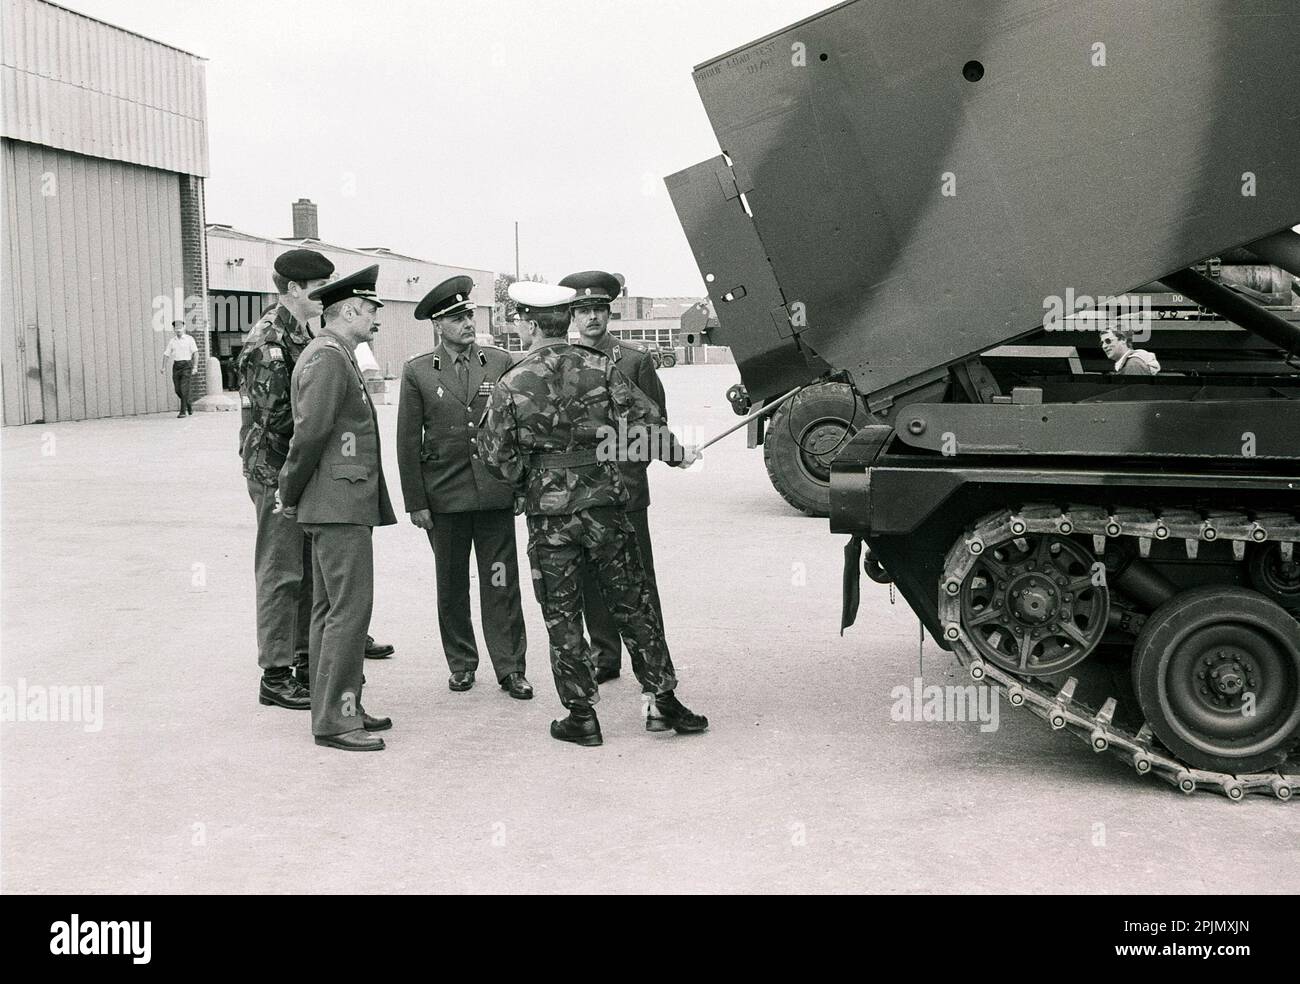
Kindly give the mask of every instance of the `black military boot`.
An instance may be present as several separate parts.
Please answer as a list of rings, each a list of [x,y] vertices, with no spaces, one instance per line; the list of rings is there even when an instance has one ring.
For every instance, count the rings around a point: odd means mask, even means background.
[[[603,741],[598,720],[594,710],[590,705],[573,705],[567,717],[559,721],[551,721],[550,733],[553,738],[589,747],[602,745]]]
[[[310,691],[310,686],[308,660],[308,655],[305,653],[297,654],[293,657],[292,668],[293,677],[304,690]]]
[[[284,667],[264,671],[259,691],[259,702],[264,705],[273,705],[291,709],[310,709],[311,705],[310,693],[297,682],[290,668]]]
[[[661,732],[671,729],[680,734],[697,733],[705,731],[708,727],[707,717],[692,712],[677,699],[673,691],[652,697],[648,704],[646,722],[646,730],[650,732]]]

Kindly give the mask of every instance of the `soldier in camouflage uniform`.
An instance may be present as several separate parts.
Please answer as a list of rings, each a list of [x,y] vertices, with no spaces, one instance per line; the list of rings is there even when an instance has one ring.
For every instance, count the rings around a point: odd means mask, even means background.
[[[550,638],[552,667],[557,689],[569,716],[550,725],[552,737],[582,745],[601,745],[602,737],[593,706],[600,698],[592,655],[582,635],[580,571],[585,563],[595,572],[597,586],[625,641],[645,692],[647,731],[699,732],[707,729],[707,718],[691,713],[675,696],[676,679],[633,529],[624,512],[628,494],[618,473],[619,449],[609,454],[609,436],[620,431],[671,464],[689,466],[699,455],[694,449],[684,449],[659,425],[660,417],[654,405],[622,375],[603,352],[566,343],[573,289],[521,282],[510,287],[532,353],[502,377],[489,402],[479,446],[486,466],[521,495],[527,517],[532,578]]]
[[[655,404],[665,426],[667,421],[665,392],[649,353],[616,337],[608,331],[612,301],[621,295],[623,285],[617,277],[606,272],[593,270],[568,275],[559,281],[560,286],[573,288],[577,293],[571,309],[571,327],[580,333],[582,343],[605,353],[629,381]],[[617,627],[601,600],[592,571],[583,569],[583,611],[596,666],[596,681],[602,683],[618,678],[621,672],[622,647]],[[620,462],[620,476],[629,495],[624,511],[633,527],[650,588],[652,605],[661,612],[655,577],[652,543],[648,519],[650,497],[647,471],[649,460]]]
[[[335,268],[327,258],[313,250],[293,249],[275,260],[273,277],[280,303],[265,313],[249,334],[236,362],[243,401],[239,448],[249,493],[256,510],[255,573],[259,667],[263,668],[259,702],[294,709],[310,709],[310,696],[305,680],[294,677],[305,678],[312,597],[311,547],[298,524],[275,512],[275,492],[294,428],[289,389],[292,371],[301,353],[313,337],[307,321],[321,313],[320,303],[307,297],[312,290],[327,283]]]

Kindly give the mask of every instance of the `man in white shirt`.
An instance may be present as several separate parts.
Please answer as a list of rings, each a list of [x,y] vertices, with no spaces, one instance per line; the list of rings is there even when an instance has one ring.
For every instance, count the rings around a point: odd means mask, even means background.
[[[175,393],[180,401],[180,411],[177,416],[182,417],[193,413],[190,401],[190,390],[191,380],[198,370],[198,348],[194,338],[186,332],[186,323],[182,320],[173,321],[174,336],[168,340],[164,353],[164,374],[166,370],[166,365],[170,360]]]

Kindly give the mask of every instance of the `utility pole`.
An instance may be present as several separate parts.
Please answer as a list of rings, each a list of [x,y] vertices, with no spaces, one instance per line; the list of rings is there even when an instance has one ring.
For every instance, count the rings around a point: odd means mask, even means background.
[[[519,225],[517,219],[514,224],[515,228],[515,281],[518,282],[520,278],[519,249]]]

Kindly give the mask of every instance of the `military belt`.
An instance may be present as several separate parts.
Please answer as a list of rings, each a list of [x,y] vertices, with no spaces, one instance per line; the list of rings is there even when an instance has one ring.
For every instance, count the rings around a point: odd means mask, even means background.
[[[531,457],[531,463],[534,468],[575,468],[593,465],[599,462],[599,458],[596,449],[590,448],[564,452],[546,453],[534,453]]]

